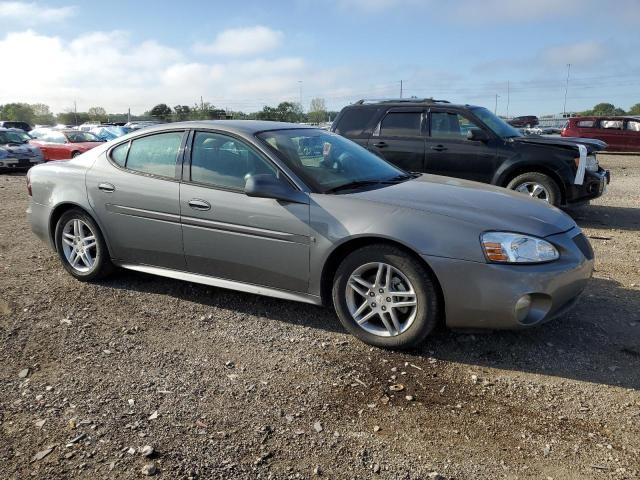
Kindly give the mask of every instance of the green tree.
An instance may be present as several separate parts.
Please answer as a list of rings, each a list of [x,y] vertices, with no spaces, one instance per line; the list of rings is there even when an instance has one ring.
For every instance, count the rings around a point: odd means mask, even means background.
[[[57,114],[56,119],[57,123],[67,125],[79,125],[86,122],[90,120],[88,112],[75,112],[71,110],[67,110],[67,111]]]
[[[158,104],[153,107],[150,112],[150,115],[155,118],[161,120],[168,120],[172,114],[172,109],[165,104]]]
[[[623,115],[626,113],[623,109],[616,107],[610,103],[603,102],[596,105],[590,110],[581,113],[581,115],[586,116],[608,116]]]
[[[99,107],[95,106],[97,107],[92,107],[88,109],[87,114],[88,114],[90,119],[93,121],[103,122],[107,120],[107,115],[106,111],[103,107]]]
[[[640,115],[640,103],[636,103],[636,104],[632,106],[629,110],[628,114],[631,115]]]
[[[55,123],[55,118],[48,105],[41,103],[37,103],[31,105],[32,110],[34,114],[33,120],[34,124],[43,125],[51,125]]]
[[[327,117],[326,104],[325,99],[317,97],[311,100],[310,107],[308,115],[309,121],[312,123],[318,124],[326,121]]]
[[[34,122],[34,112],[32,108],[29,104],[23,103],[10,103],[3,106],[0,111],[0,116],[3,120],[14,121],[19,121],[26,122],[32,125]]]
[[[256,118],[262,120],[266,120],[288,122],[296,123],[302,121],[304,118],[304,114],[301,106],[299,103],[287,102],[282,102],[276,107],[265,106],[262,111],[261,111],[256,114]]]
[[[186,120],[190,119],[191,113],[192,111],[190,107],[185,105],[176,105],[175,107],[174,105],[174,110],[176,117],[178,121]]]

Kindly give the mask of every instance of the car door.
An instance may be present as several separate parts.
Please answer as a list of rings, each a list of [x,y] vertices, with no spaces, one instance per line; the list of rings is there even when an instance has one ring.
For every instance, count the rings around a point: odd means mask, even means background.
[[[368,148],[375,153],[392,163],[407,171],[424,172],[425,144],[423,121],[423,108],[395,108],[388,111],[373,132],[368,142]]]
[[[212,131],[195,131],[188,150],[190,162],[186,165],[180,190],[180,210],[183,229],[184,251],[189,271],[215,277],[286,290],[308,292],[310,234],[308,204],[290,203],[273,199],[249,197],[243,193],[246,181],[251,175],[271,174],[286,180],[283,173],[267,158],[249,145],[246,140],[224,133]]]
[[[640,152],[640,120],[630,120],[625,121],[625,130],[624,130],[626,150],[634,152]]]
[[[426,139],[426,150],[425,171],[429,173],[466,179],[483,182],[490,182],[497,165],[496,153],[498,140],[495,135],[480,122],[456,111],[443,108],[431,108],[428,113],[428,135]],[[467,140],[467,132],[473,128],[484,130],[489,140],[485,141]]]
[[[179,129],[146,135],[118,145],[101,155],[86,175],[87,195],[107,238],[111,255],[120,263],[140,264],[182,270],[186,270],[182,241],[182,231],[180,223],[179,188],[179,178],[177,172],[181,170],[177,164],[182,155],[185,130]]]

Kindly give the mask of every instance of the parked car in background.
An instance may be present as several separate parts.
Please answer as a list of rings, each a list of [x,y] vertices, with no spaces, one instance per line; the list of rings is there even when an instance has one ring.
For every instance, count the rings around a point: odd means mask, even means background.
[[[132,121],[134,122],[129,122],[124,125],[125,127],[129,128],[133,131],[152,126],[158,125],[162,122],[154,121]]]
[[[586,201],[602,195],[610,175],[599,166],[595,153],[607,145],[597,140],[556,138],[536,136],[524,136],[517,130],[483,107],[468,105],[455,105],[445,101],[429,99],[404,99],[405,100],[370,101],[362,100],[344,108],[336,118],[331,130],[356,142],[405,170],[462,178],[509,188],[545,201],[557,206]]]
[[[0,128],[17,128],[27,132],[28,132],[33,129],[32,128],[29,124],[25,122],[15,121],[0,121]]]
[[[520,116],[511,119],[506,122],[515,127],[520,128],[531,128],[536,126],[540,123],[538,117],[534,116]]]
[[[74,128],[77,130],[82,131],[89,131],[92,129],[101,125],[100,122],[86,122]]]
[[[421,343],[441,321],[454,328],[522,328],[541,324],[569,310],[590,279],[595,259],[588,240],[570,216],[547,204],[504,189],[468,181],[405,172],[345,138],[319,129],[271,121],[223,121],[180,122],[149,128],[107,144],[69,162],[55,162],[32,168],[26,182],[31,201],[28,212],[32,230],[56,251],[66,271],[80,281],[91,281],[108,275],[114,265],[166,277],[320,305],[333,305],[345,329],[368,344],[389,348],[407,348]]]
[[[23,135],[27,135],[24,131],[4,128],[0,128],[0,171],[18,169],[27,169],[34,165],[44,162],[43,156],[41,151],[37,146],[29,144],[30,136],[27,140]]]
[[[40,147],[45,161],[62,160],[73,158],[105,142],[91,133],[74,130],[38,129],[30,132],[34,138],[29,142]]]
[[[122,126],[108,125],[102,125],[91,129],[89,132],[95,135],[99,138],[104,141],[109,141],[127,134],[133,131],[127,127]]]
[[[568,120],[567,124],[560,134],[564,137],[592,138],[601,140],[607,143],[607,151],[627,151],[640,152],[640,117],[626,116],[613,116],[611,117],[573,117]]]

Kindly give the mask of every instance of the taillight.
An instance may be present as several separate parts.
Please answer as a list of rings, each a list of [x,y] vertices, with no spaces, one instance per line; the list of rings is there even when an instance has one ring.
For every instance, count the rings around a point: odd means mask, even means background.
[[[30,196],[32,196],[32,187],[30,174],[30,170],[27,172],[26,179],[28,194]]]

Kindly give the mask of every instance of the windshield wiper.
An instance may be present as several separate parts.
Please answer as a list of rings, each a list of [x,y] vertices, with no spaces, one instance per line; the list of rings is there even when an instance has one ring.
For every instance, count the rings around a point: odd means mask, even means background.
[[[342,190],[353,189],[364,186],[374,185],[386,183],[384,181],[376,180],[359,180],[350,182],[325,190],[324,194],[325,193],[334,193]]]

